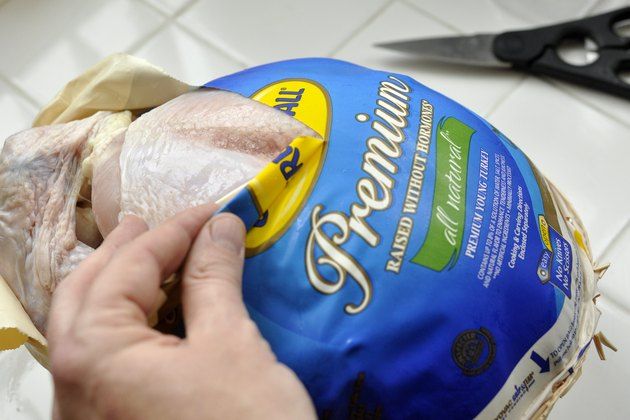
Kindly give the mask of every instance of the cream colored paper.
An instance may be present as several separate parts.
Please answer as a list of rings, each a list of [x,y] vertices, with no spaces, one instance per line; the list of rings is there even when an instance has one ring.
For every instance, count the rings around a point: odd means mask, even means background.
[[[34,121],[32,126],[39,126],[66,122],[85,118],[101,110],[118,111],[128,110],[133,111],[141,111],[158,106],[194,88],[168,75],[164,71],[142,59],[124,54],[115,54],[106,58],[67,84],[48,105],[44,107]],[[24,344],[38,361],[47,368],[47,342],[44,336],[38,331],[4,279],[0,276],[0,351],[14,349]]]
[[[9,287],[4,279],[0,275],[0,350],[14,349],[26,343],[29,339],[34,341],[42,346],[46,346],[47,342],[43,336],[35,327],[27,314]]]
[[[126,110],[137,111],[155,107],[192,89],[192,87],[168,75],[164,71],[142,59],[124,54],[115,54],[106,58],[66,85],[57,95],[39,114],[34,121],[33,126],[38,126],[71,121],[86,118],[99,111],[121,111]]]

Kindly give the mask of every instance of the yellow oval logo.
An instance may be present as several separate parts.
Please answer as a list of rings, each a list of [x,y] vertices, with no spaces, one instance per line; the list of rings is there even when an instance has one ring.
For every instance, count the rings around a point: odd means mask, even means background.
[[[252,256],[262,252],[275,243],[286,231],[302,208],[312,189],[317,179],[322,167],[327,149],[326,144],[329,134],[331,105],[329,96],[325,89],[315,81],[304,79],[284,79],[268,85],[253,94],[250,98],[266,105],[273,107],[295,118],[309,127],[324,139],[324,146],[316,155],[309,158],[309,163],[296,174],[287,185],[285,189],[269,208],[262,222],[250,230],[247,235],[246,246],[246,256]]]

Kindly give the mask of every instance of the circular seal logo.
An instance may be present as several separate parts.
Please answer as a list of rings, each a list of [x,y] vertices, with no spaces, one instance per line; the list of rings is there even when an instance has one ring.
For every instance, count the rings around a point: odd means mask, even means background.
[[[482,327],[479,329],[473,329],[464,331],[457,336],[452,345],[451,351],[453,360],[466,376],[475,376],[484,372],[492,363],[495,357],[496,349],[496,345],[490,332],[486,329]]]

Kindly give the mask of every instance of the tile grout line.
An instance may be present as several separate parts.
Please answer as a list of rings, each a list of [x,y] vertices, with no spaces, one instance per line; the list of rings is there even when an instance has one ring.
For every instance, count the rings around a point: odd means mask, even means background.
[[[127,53],[132,53],[140,48],[164,28],[168,23],[172,22],[178,17],[200,0],[192,0],[190,1],[170,15],[160,9],[154,5],[144,0],[140,0],[138,1],[160,15],[164,18],[163,22],[126,50]],[[44,105],[40,103],[35,98],[5,75],[0,72],[0,80],[9,86],[12,91],[33,106],[39,111]],[[0,0],[0,7],[6,5],[10,0]]]
[[[596,263],[601,263],[603,258],[605,258],[610,251],[617,243],[624,234],[626,230],[630,230],[630,216],[624,224],[614,235],[605,246],[603,250],[598,257],[594,259]]]
[[[409,1],[410,0],[399,0],[403,3],[422,14],[428,18],[438,23],[447,28],[453,30],[457,34],[462,34],[461,30],[447,21],[445,21],[440,17]]]
[[[600,255],[594,258],[594,264],[614,263],[606,258],[607,254],[620,242],[626,231],[630,230],[630,216],[623,225],[608,242],[604,247],[604,248]],[[615,308],[626,313],[630,316],[630,308],[627,303],[617,298],[612,294],[606,294],[605,297]],[[604,275],[603,279],[605,282],[606,278]]]
[[[169,18],[171,15],[152,3],[147,0],[136,0],[136,2],[141,3],[145,6],[149,7],[151,9],[166,18]]]
[[[593,11],[599,4],[603,3],[603,0],[597,0],[586,10],[585,15],[586,16],[590,16]]]
[[[630,308],[627,303],[625,303],[622,301],[616,298],[616,295],[610,294],[604,294],[607,304],[613,307],[617,310],[621,312],[625,315],[630,317]],[[606,313],[606,312],[602,313],[605,317]]]
[[[165,11],[148,0],[135,0],[141,2],[166,17],[172,17],[174,18],[180,16],[184,12],[190,8],[198,0],[190,0],[174,10],[175,11],[169,12]]]
[[[25,90],[15,83],[9,78],[0,72],[0,80],[9,86],[15,93],[19,95],[25,100],[35,107],[39,111],[43,105],[41,104]]]
[[[564,92],[575,99],[579,100],[595,111],[625,126],[630,127],[630,124],[611,114],[609,114],[604,110],[597,106],[587,99],[583,99],[566,89],[552,82],[551,84],[556,88]],[[438,16],[434,15],[413,3],[408,0],[399,0],[402,2],[445,26],[456,31],[457,33],[461,33],[458,28],[443,20]],[[487,118],[489,116],[499,107],[502,102],[510,96],[512,92],[522,84],[525,79],[524,77],[517,85],[502,98],[498,100],[484,116]],[[596,6],[603,2],[603,0],[597,0],[584,11],[579,16],[588,16]],[[520,15],[516,17],[522,18]]]
[[[519,80],[514,83],[513,87],[506,92],[491,106],[489,110],[484,113],[483,118],[489,119],[491,116],[515,91],[527,80],[528,76],[524,74],[519,76]]]
[[[13,92],[31,105],[39,112],[42,106],[38,101],[25,90],[15,83],[8,77],[1,73],[0,74],[0,81],[4,82]],[[9,0],[0,0],[0,7],[6,6],[9,2]]]
[[[325,56],[331,57],[342,49],[347,45],[362,31],[387,9],[396,2],[393,0],[388,0],[371,15],[365,20],[351,31],[351,33],[345,38]]]
[[[195,4],[200,0],[192,0],[171,14],[166,13],[156,6],[144,0],[140,0],[140,2],[162,16],[165,19],[153,30],[126,49],[126,53],[132,54],[136,52],[145,45],[155,36],[171,23],[172,23]]]
[[[250,67],[246,60],[242,57],[238,55],[232,53],[229,49],[225,49],[214,43],[206,39],[177,20],[172,23],[192,37],[206,46],[220,53],[231,60],[244,67]]]
[[[553,79],[551,77],[536,75],[536,79],[539,80],[555,90],[564,94],[584,105],[588,108],[603,116],[620,124],[630,129],[630,123],[627,122],[612,114],[610,114],[598,106],[594,104],[588,99],[576,94],[569,88],[559,84]],[[493,107],[492,112],[496,111],[496,107]],[[490,116],[490,113],[486,114]]]
[[[170,15],[160,9],[146,0],[139,0],[141,1],[165,17],[165,21],[154,31],[128,49],[128,52],[133,54],[146,45],[150,40],[167,26],[171,24],[176,26],[190,36],[201,43],[233,61],[243,67],[248,67],[247,63],[242,58],[229,53],[229,52],[210,42],[178,21],[178,18],[195,5],[200,0],[193,0],[185,4]]]
[[[602,262],[609,262],[604,259],[611,250],[621,239],[626,231],[630,229],[630,216],[623,225],[613,236],[604,247],[603,251],[601,251],[599,256],[594,259],[595,263]],[[526,81],[528,77],[526,74],[512,90],[511,90],[493,106],[491,110],[486,113],[484,116],[487,120],[491,115],[515,90]],[[608,295],[609,302],[619,309],[628,312],[630,315],[630,307],[627,307],[623,301],[612,298]],[[544,79],[543,80],[556,89],[558,87],[549,80]],[[580,99],[563,89],[558,89],[576,99]],[[597,109],[594,109],[598,112],[617,121],[619,120],[604,113]],[[590,103],[586,105],[593,108]]]
[[[538,79],[545,82],[555,89],[567,95],[581,103],[585,105],[599,114],[604,116],[624,126],[630,128],[630,123],[618,117],[613,114],[610,114],[600,107],[592,102],[588,97],[588,95],[584,96],[580,96],[573,91],[567,86],[559,84],[556,81],[549,77],[543,76]]]
[[[513,17],[517,18],[530,27],[541,26],[541,22],[536,19],[532,20],[531,16],[529,17],[525,15],[518,11],[501,8],[506,12]],[[595,6],[600,0],[596,0],[593,4],[580,12],[575,16],[564,19],[565,21],[567,20],[580,19],[588,15],[589,13]],[[527,27],[523,27],[522,29],[527,29]],[[495,1],[494,3],[500,3]],[[517,27],[513,29],[518,29]]]
[[[159,33],[170,23],[169,19],[164,19],[164,21],[158,25],[155,29],[152,30],[129,47],[125,51],[125,53],[132,54],[136,52],[145,45],[155,36]]]

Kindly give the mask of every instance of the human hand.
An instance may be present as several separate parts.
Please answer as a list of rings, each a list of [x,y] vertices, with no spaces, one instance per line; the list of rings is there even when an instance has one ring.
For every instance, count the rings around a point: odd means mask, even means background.
[[[235,215],[221,214],[206,222],[217,207],[206,205],[184,211],[150,231],[140,218],[128,215],[99,248],[60,284],[54,294],[48,330],[51,367],[55,388],[54,418],[73,419],[114,418],[134,419],[267,418],[315,418],[315,411],[306,390],[292,371],[277,361],[269,346],[249,316],[243,303],[241,285],[244,251],[245,227]],[[148,326],[147,317],[158,301],[161,283],[185,261],[182,277],[182,300],[187,337],[183,339],[155,331]]]

